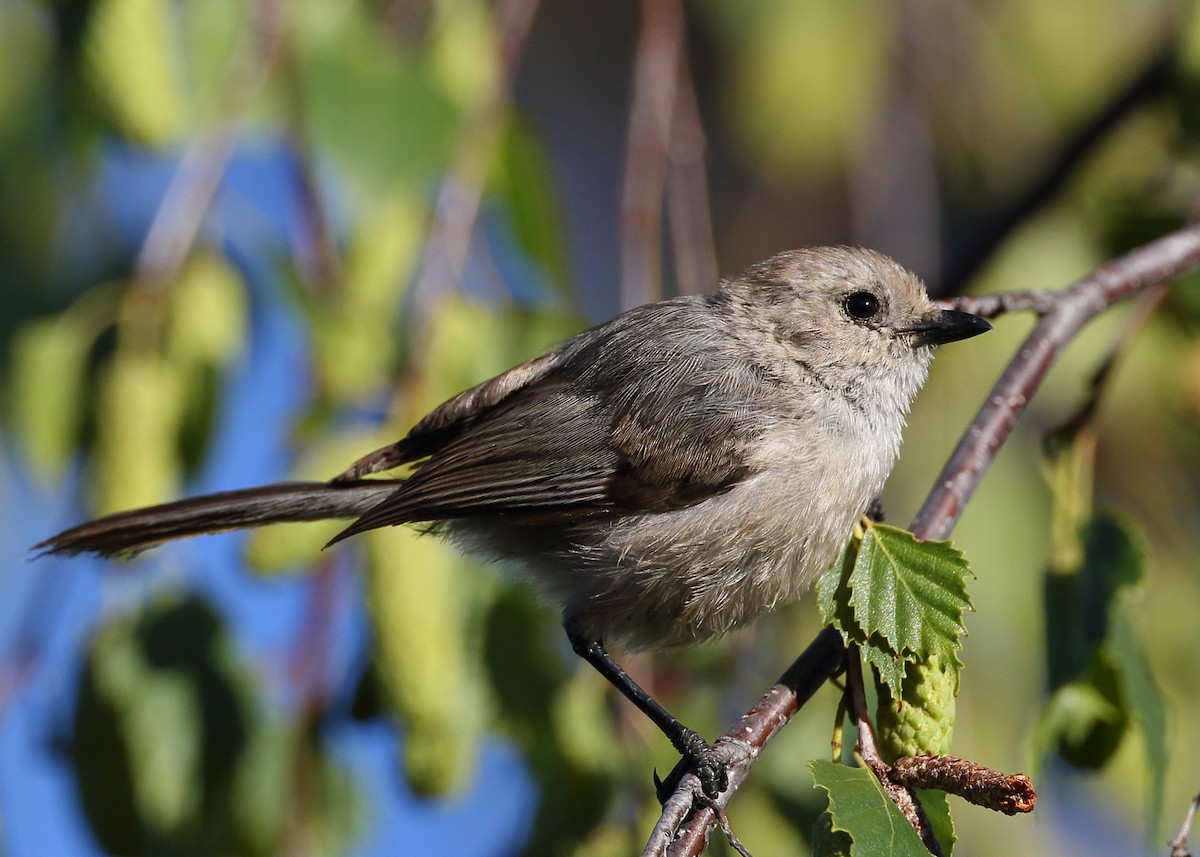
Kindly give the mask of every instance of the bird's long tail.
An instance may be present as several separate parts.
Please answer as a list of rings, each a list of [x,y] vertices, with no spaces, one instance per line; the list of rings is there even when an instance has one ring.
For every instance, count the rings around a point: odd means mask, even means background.
[[[34,550],[44,553],[72,555],[87,552],[108,556],[133,554],[169,540],[229,530],[256,527],[275,523],[357,518],[393,493],[403,482],[399,480],[363,480],[343,482],[290,482],[206,495],[106,516],[64,531],[34,546]]]

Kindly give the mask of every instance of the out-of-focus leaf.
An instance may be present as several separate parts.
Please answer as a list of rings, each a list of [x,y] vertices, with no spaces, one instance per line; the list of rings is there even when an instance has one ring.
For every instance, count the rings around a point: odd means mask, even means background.
[[[482,654],[495,698],[507,729],[519,735],[529,734],[531,730],[545,729],[549,718],[562,707],[575,708],[575,702],[565,702],[563,698],[569,695],[575,698],[588,695],[588,688],[565,689],[568,683],[573,685],[579,680],[573,677],[570,667],[554,644],[561,639],[562,632],[555,621],[547,621],[547,608],[541,605],[527,586],[505,586],[489,604],[485,620]]]
[[[455,104],[465,111],[475,109],[484,101],[492,97],[499,84],[499,61],[490,7],[479,0],[435,1],[435,18],[429,34],[429,66],[432,76]]]
[[[1157,843],[1162,811],[1168,759],[1166,741],[1166,712],[1162,692],[1149,667],[1141,644],[1130,622],[1125,604],[1118,600],[1112,605],[1108,648],[1115,664],[1124,702],[1129,713],[1141,728],[1146,765],[1146,843]]]
[[[813,760],[808,766],[814,777],[815,785],[828,793],[832,830],[846,831],[853,840],[850,853],[856,857],[871,855],[892,855],[896,857],[927,857],[928,853],[920,839],[892,801],[885,795],[873,774],[862,768],[854,768],[822,760]]]
[[[182,363],[197,362],[224,366],[239,354],[244,344],[247,319],[246,295],[240,277],[230,264],[222,258],[208,253],[198,253],[191,257],[170,291],[170,311],[166,336],[167,350]]]
[[[185,389],[177,366],[153,354],[131,349],[119,349],[100,373],[96,403],[95,504],[98,514],[104,514],[163,502],[178,492],[182,468],[177,446]]]
[[[513,117],[506,127],[499,153],[500,158],[493,173],[493,182],[503,204],[518,245],[552,285],[562,292],[567,285],[567,270],[565,256],[565,239],[561,206],[556,196],[548,155],[537,136],[517,117]]]
[[[279,853],[281,846],[300,847],[307,853],[332,856],[343,852],[363,825],[363,807],[353,783],[345,771],[326,753],[319,740],[318,730],[311,723],[262,725],[255,733],[239,768],[234,787],[233,803],[241,834],[251,853],[265,856]]]
[[[387,388],[394,382],[399,342],[397,327],[403,294],[417,259],[423,227],[423,213],[416,201],[406,194],[395,192],[370,206],[358,222],[346,254],[342,283],[335,294],[320,295],[311,303],[316,369],[322,391],[336,402],[354,402]]]
[[[304,90],[304,111],[314,147],[329,156],[346,182],[347,195],[353,200],[369,200],[398,187],[416,190],[444,168],[458,122],[458,112],[436,80],[412,57],[405,57],[361,4],[341,5],[334,11],[329,3],[301,4],[297,22],[299,59]]]
[[[186,94],[181,84],[181,71],[173,34],[172,5],[165,0],[96,0],[92,5],[84,48],[86,78],[92,89],[109,109],[113,122],[127,135],[142,143],[159,146],[172,142],[183,132],[188,112]]]
[[[751,854],[802,854],[805,850],[804,841],[795,827],[770,798],[766,791],[759,789],[745,789],[739,793],[738,799],[729,811],[731,828],[737,832],[743,844]]]
[[[235,843],[235,824],[230,793],[235,768],[245,747],[249,706],[244,697],[245,682],[230,665],[219,620],[205,603],[194,599],[159,603],[135,619],[119,619],[101,630],[93,640],[77,700],[70,751],[85,813],[103,848],[117,855],[148,855],[162,853],[231,853]]]
[[[20,328],[12,341],[11,376],[12,414],[25,452],[32,467],[41,478],[50,479],[57,477],[78,444],[82,424],[88,353],[93,341],[79,316],[67,314],[61,317],[31,320]]]
[[[469,635],[464,623],[470,588],[465,585],[461,558],[436,538],[423,537],[410,527],[389,527],[364,534],[367,550],[366,596],[376,641],[377,665],[385,695],[403,727],[404,768],[413,790],[423,794],[445,794],[465,784],[473,767],[482,721],[483,694],[476,675],[468,668],[467,641]]]
[[[14,111],[27,99],[40,83],[53,49],[53,32],[47,17],[32,3],[0,3],[0,55],[6,58],[0,65],[0,131],[5,130],[17,115]]]
[[[592,669],[579,668],[570,681],[563,685],[554,701],[551,716],[559,747],[569,763],[580,769],[610,775],[619,771],[625,761],[624,754],[620,752],[621,742],[615,731],[605,703],[609,687]]]
[[[1033,755],[1031,767],[1035,770],[1046,753],[1054,749],[1073,766],[1094,770],[1105,764],[1116,750],[1127,729],[1128,721],[1115,670],[1105,658],[1097,658],[1085,677],[1059,688],[1043,709],[1035,725],[1032,738]]]

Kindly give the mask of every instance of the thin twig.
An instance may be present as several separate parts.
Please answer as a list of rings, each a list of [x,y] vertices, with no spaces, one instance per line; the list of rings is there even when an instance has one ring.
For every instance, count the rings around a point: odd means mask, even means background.
[[[1054,307],[1043,316],[1008,365],[942,471],[910,528],[917,538],[935,540],[946,539],[979,482],[1049,370],[1073,337],[1092,319],[1116,303],[1200,265],[1200,225],[1191,225],[1150,243],[1108,263],[1059,294]]]
[[[479,214],[487,172],[500,137],[523,50],[539,4],[537,0],[499,0],[494,9],[493,16],[499,72],[491,90],[482,94],[463,119],[448,165],[434,204],[434,219],[424,246],[420,268],[413,290],[414,302],[411,330],[424,331],[429,310],[438,295],[458,287],[462,278]]]
[[[1171,847],[1170,857],[1191,857],[1191,852],[1187,844],[1194,818],[1200,805],[1200,795],[1197,795],[1190,804],[1178,836],[1169,843]]]
[[[1093,318],[1112,305],[1200,266],[1200,225],[1191,225],[1150,243],[1107,264],[1065,290],[1045,296],[1052,302],[1002,375],[940,475],[910,529],[921,539],[945,539],[950,533],[982,477],[1051,366],[1072,338]],[[730,787],[717,798],[725,807],[745,778],[762,747],[776,734],[810,695],[798,697],[782,680],[715,745],[720,748],[729,742],[749,743],[745,764],[730,770]],[[679,849],[680,854],[699,855],[715,820],[712,814],[701,810],[688,817],[685,810],[678,828],[661,818],[655,829],[658,838],[648,844],[644,855],[663,854],[650,846],[659,842],[692,843],[689,850]],[[806,651],[805,656],[821,643],[840,653],[840,635],[826,627]],[[664,813],[675,805],[678,792],[664,804]],[[776,705],[770,702],[773,693],[780,694]],[[820,676],[822,670],[812,670],[808,677]],[[691,804],[690,794],[680,798]]]
[[[680,79],[679,66],[683,48],[683,8],[680,0],[642,0],[640,28],[635,50],[621,205],[621,266],[620,299],[623,307],[639,305],[661,297],[661,226],[667,159]]]

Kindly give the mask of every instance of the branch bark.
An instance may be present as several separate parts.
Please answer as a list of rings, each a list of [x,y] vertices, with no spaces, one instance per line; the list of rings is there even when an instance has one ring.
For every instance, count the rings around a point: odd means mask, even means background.
[[[921,539],[946,539],[992,461],[1048,372],[1070,341],[1097,315],[1121,301],[1200,266],[1200,224],[1192,224],[1107,263],[1060,293],[1029,293],[1006,305],[1003,297],[960,299],[952,302],[960,307],[988,306],[990,316],[1017,309],[1033,309],[1041,314],[1040,320],[1009,363],[964,434],[909,529]],[[723,810],[743,782],[764,747],[824,681],[839,671],[843,650],[839,634],[827,627],[761,700],[714,744],[730,758],[730,787],[715,800]],[[697,855],[703,851],[717,817],[710,807],[696,807],[692,794],[699,788],[695,776],[688,775],[664,805],[663,813],[643,852],[643,857],[663,855]],[[803,694],[796,685],[798,671],[804,675]]]

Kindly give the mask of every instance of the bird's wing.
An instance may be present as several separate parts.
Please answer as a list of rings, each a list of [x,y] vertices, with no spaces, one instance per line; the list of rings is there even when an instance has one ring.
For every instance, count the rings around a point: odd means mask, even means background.
[[[481,516],[504,516],[516,523],[565,523],[599,515],[629,515],[683,508],[723,492],[750,475],[749,450],[761,432],[753,410],[729,395],[710,395],[711,390],[680,375],[676,387],[653,396],[607,395],[553,371],[511,393],[480,418],[450,423],[456,430],[396,491],[340,535],[337,540],[368,529],[400,523]]]
[[[562,361],[562,351],[554,351],[530,360],[458,394],[437,407],[412,427],[404,438],[365,455],[331,481],[336,483],[355,481],[369,474],[391,469],[426,457],[434,453],[482,415],[516,392],[545,377]]]

